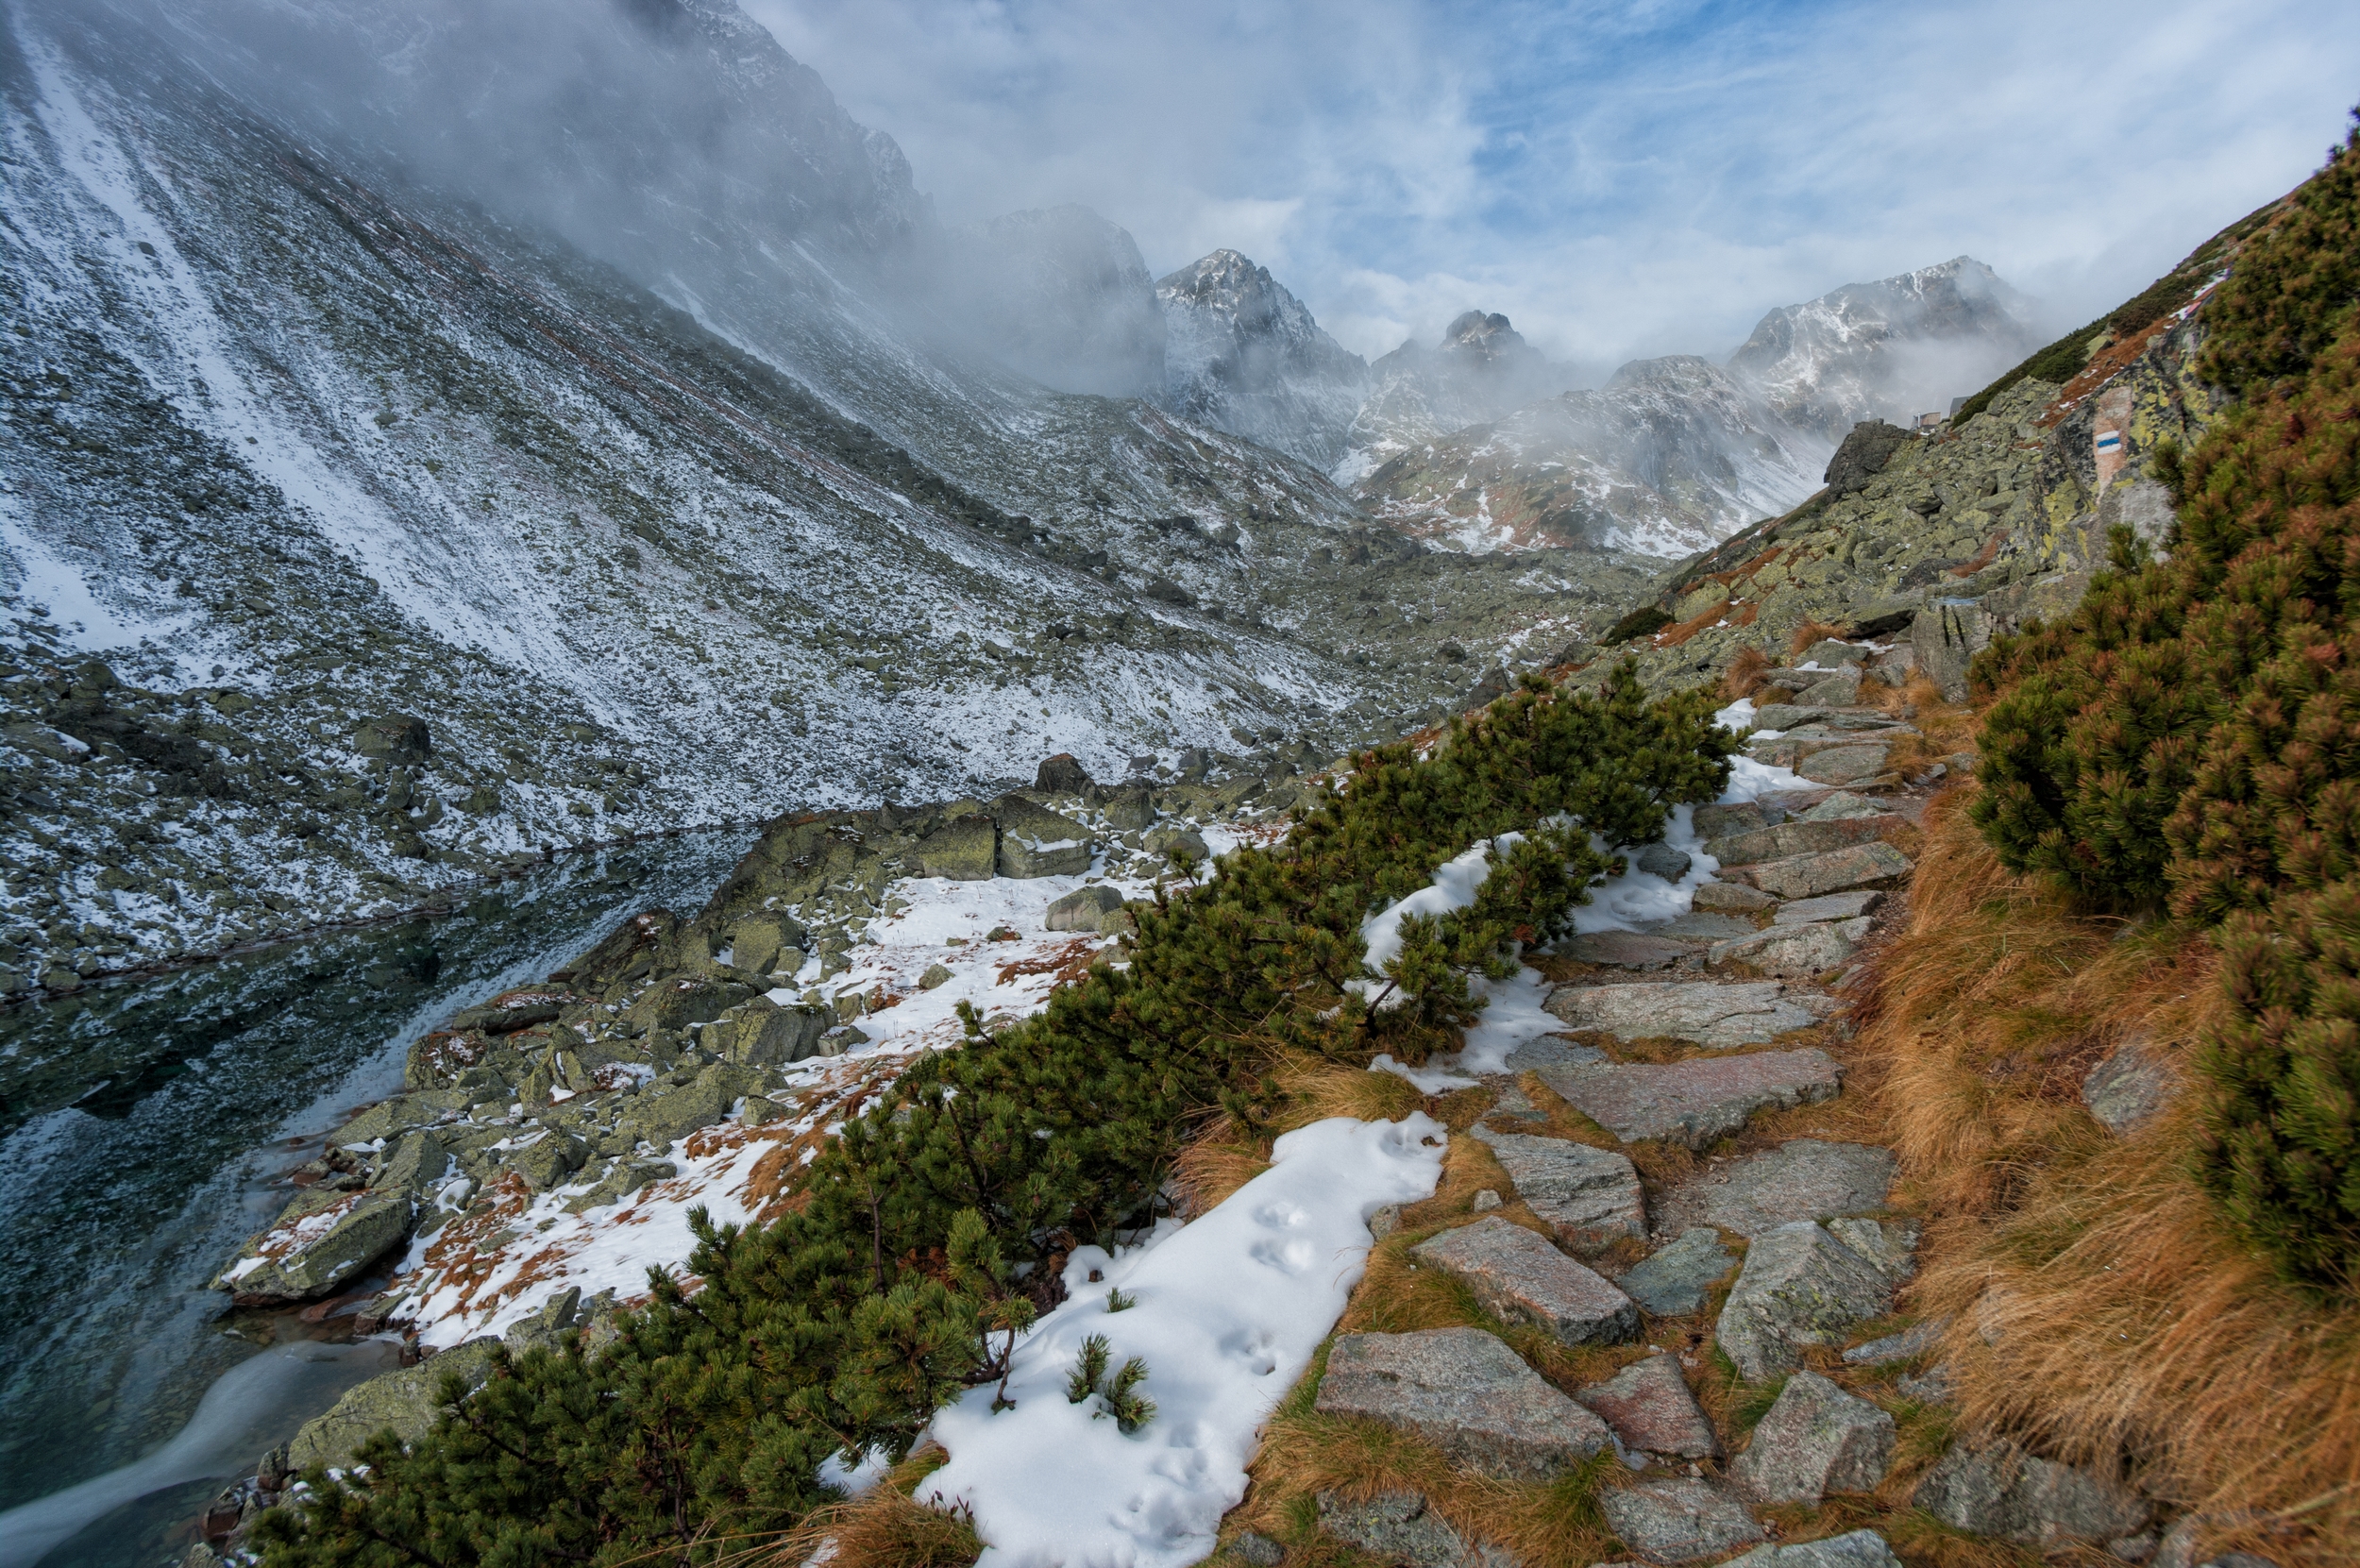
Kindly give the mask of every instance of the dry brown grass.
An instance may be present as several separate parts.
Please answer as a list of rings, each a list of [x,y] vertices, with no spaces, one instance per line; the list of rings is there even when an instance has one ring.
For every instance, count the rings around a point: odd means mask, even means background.
[[[1959,1382],[1963,1427],[2011,1430],[2060,1458],[2134,1475],[2143,1489],[2178,1508],[2207,1513],[2294,1514],[2215,1531],[2210,1549],[2246,1544],[2284,1565],[2360,1562],[2360,1309],[2323,1304],[2286,1289],[2230,1239],[2187,1170],[2200,1089],[2182,1093],[2172,1111],[2125,1138],[2105,1134],[2082,1106],[2078,1087],[2091,1065],[2134,1036],[2194,1082],[2187,1057],[2218,1001],[2215,952],[2199,934],[2079,914],[2047,886],[2005,872],[1965,819],[1964,788],[1930,807],[1908,930],[1880,955],[1859,1049],[1884,1063],[1878,1098],[1910,1189],[1935,1212],[1913,1307],[1955,1318],[1942,1350]]]
[[[1763,683],[1764,673],[1774,666],[1769,655],[1759,647],[1749,645],[1739,649],[1723,676],[1720,686],[1721,694],[1726,700],[1733,701],[1752,696]]]
[[[1181,1194],[1183,1214],[1188,1218],[1206,1212],[1269,1168],[1272,1138],[1330,1117],[1396,1121],[1426,1104],[1424,1096],[1407,1081],[1390,1073],[1373,1072],[1306,1054],[1285,1060],[1271,1074],[1284,1099],[1267,1135],[1251,1136],[1225,1115],[1214,1119],[1182,1148],[1171,1177]]]
[[[975,1561],[985,1545],[965,1517],[925,1507],[910,1493],[948,1458],[941,1449],[931,1444],[921,1447],[862,1496],[817,1510],[785,1541],[746,1559],[750,1568],[801,1568],[814,1555],[832,1545],[830,1568],[965,1568]]]
[[[1807,616],[1795,630],[1790,640],[1790,653],[1798,656],[1819,642],[1831,639],[1842,640],[1846,635],[1846,628]]]

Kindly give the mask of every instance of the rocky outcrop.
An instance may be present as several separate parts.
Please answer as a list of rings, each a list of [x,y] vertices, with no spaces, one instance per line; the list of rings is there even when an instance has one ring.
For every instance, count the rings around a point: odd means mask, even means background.
[[[1815,1049],[1691,1060],[1665,1065],[1635,1064],[1542,1070],[1541,1078],[1564,1099],[1626,1141],[1660,1138],[1700,1149],[1743,1127],[1753,1113],[1768,1106],[1784,1107],[1833,1098],[1840,1087],[1843,1070],[1833,1058]]]
[[[1295,457],[1324,471],[1344,457],[1346,436],[1367,390],[1368,365],[1321,329],[1306,309],[1264,269],[1232,249],[1216,250],[1158,280],[1155,287],[1166,326],[1165,379],[1159,398],[1176,413]]]

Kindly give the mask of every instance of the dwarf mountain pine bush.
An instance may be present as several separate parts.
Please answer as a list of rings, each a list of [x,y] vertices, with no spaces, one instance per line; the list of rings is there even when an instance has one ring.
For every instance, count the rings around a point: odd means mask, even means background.
[[[1269,1070],[1293,1052],[1364,1063],[1380,1052],[1419,1060],[1477,1014],[1469,976],[1509,972],[1516,946],[1559,936],[1610,859],[1592,845],[1657,839],[1673,806],[1719,795],[1735,744],[1702,691],[1647,702],[1627,664],[1593,697],[1531,679],[1423,755],[1400,744],[1364,753],[1340,787],[1302,809],[1284,842],[1228,854],[1199,882],[1139,907],[1123,967],[1098,966],[1026,1022],[991,1034],[967,1010],[968,1044],[918,1061],[809,1168],[796,1210],[759,1231],[699,1225],[692,1290],[661,1274],[607,1350],[502,1356],[490,1381],[409,1452],[383,1434],[342,1482],[314,1472],[305,1503],[269,1514],[258,1531],[272,1568],[713,1562],[783,1532],[832,1496],[817,1471],[835,1452],[906,1454],[936,1408],[964,1390],[1000,1380],[1058,1254],[1151,1220],[1160,1189],[1191,1128],[1223,1109],[1248,1126],[1267,1121],[1278,1096]],[[1372,983],[1359,925],[1473,844],[1514,832],[1470,908],[1407,925],[1401,954]],[[1118,1372],[1103,1391],[1119,1421],[1147,1418],[1141,1370]]]
[[[1975,819],[2007,866],[2049,873],[2093,904],[2128,909],[2163,907],[2219,929],[2233,1019],[2200,1054],[2211,1093],[2200,1171],[2235,1227],[2298,1281],[2340,1290],[2360,1282],[2360,1025],[2346,947],[2360,897],[2360,379],[2359,128],[2269,228],[2255,235],[2206,312],[2205,373],[2243,397],[2176,466],[2181,503],[2168,562],[2144,562],[2127,534],[2071,617],[1993,646],[1973,667],[1977,687],[1997,697],[1986,717]]]

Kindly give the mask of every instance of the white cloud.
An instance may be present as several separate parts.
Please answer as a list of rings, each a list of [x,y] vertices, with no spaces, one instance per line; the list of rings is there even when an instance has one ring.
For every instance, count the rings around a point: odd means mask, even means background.
[[[2339,134],[2360,45],[2360,10],[2292,0],[2166,0],[2134,12],[2020,1],[1950,7],[1496,4],[1468,8],[1408,0],[1309,0],[1288,8],[1118,7],[1075,0],[746,1],[790,50],[818,68],[855,114],[899,138],[948,219],[1081,200],[1131,229],[1158,273],[1224,244],[1263,261],[1347,345],[1374,356],[1472,306],[1504,312],[1552,354],[1605,367],[1640,353],[1728,351],[1764,309],[1966,252],[1991,263],[2071,327],[2136,291],[2217,228],[2298,182]]]

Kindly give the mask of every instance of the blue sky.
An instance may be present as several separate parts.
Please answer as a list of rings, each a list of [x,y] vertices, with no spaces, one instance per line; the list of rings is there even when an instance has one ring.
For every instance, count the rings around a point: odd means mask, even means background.
[[[2079,5],[1499,4],[1103,5],[1068,0],[743,0],[860,118],[898,138],[947,221],[1077,200],[1130,228],[1157,274],[1226,244],[1263,261],[1349,346],[1373,356],[1469,307],[1503,311],[1551,354],[1604,368],[1642,353],[1728,351],[1765,309],[1965,253],[1990,262],[2066,329],[2134,293],[2219,227],[2286,190],[2318,164],[2360,93],[2360,7],[2319,3]]]

